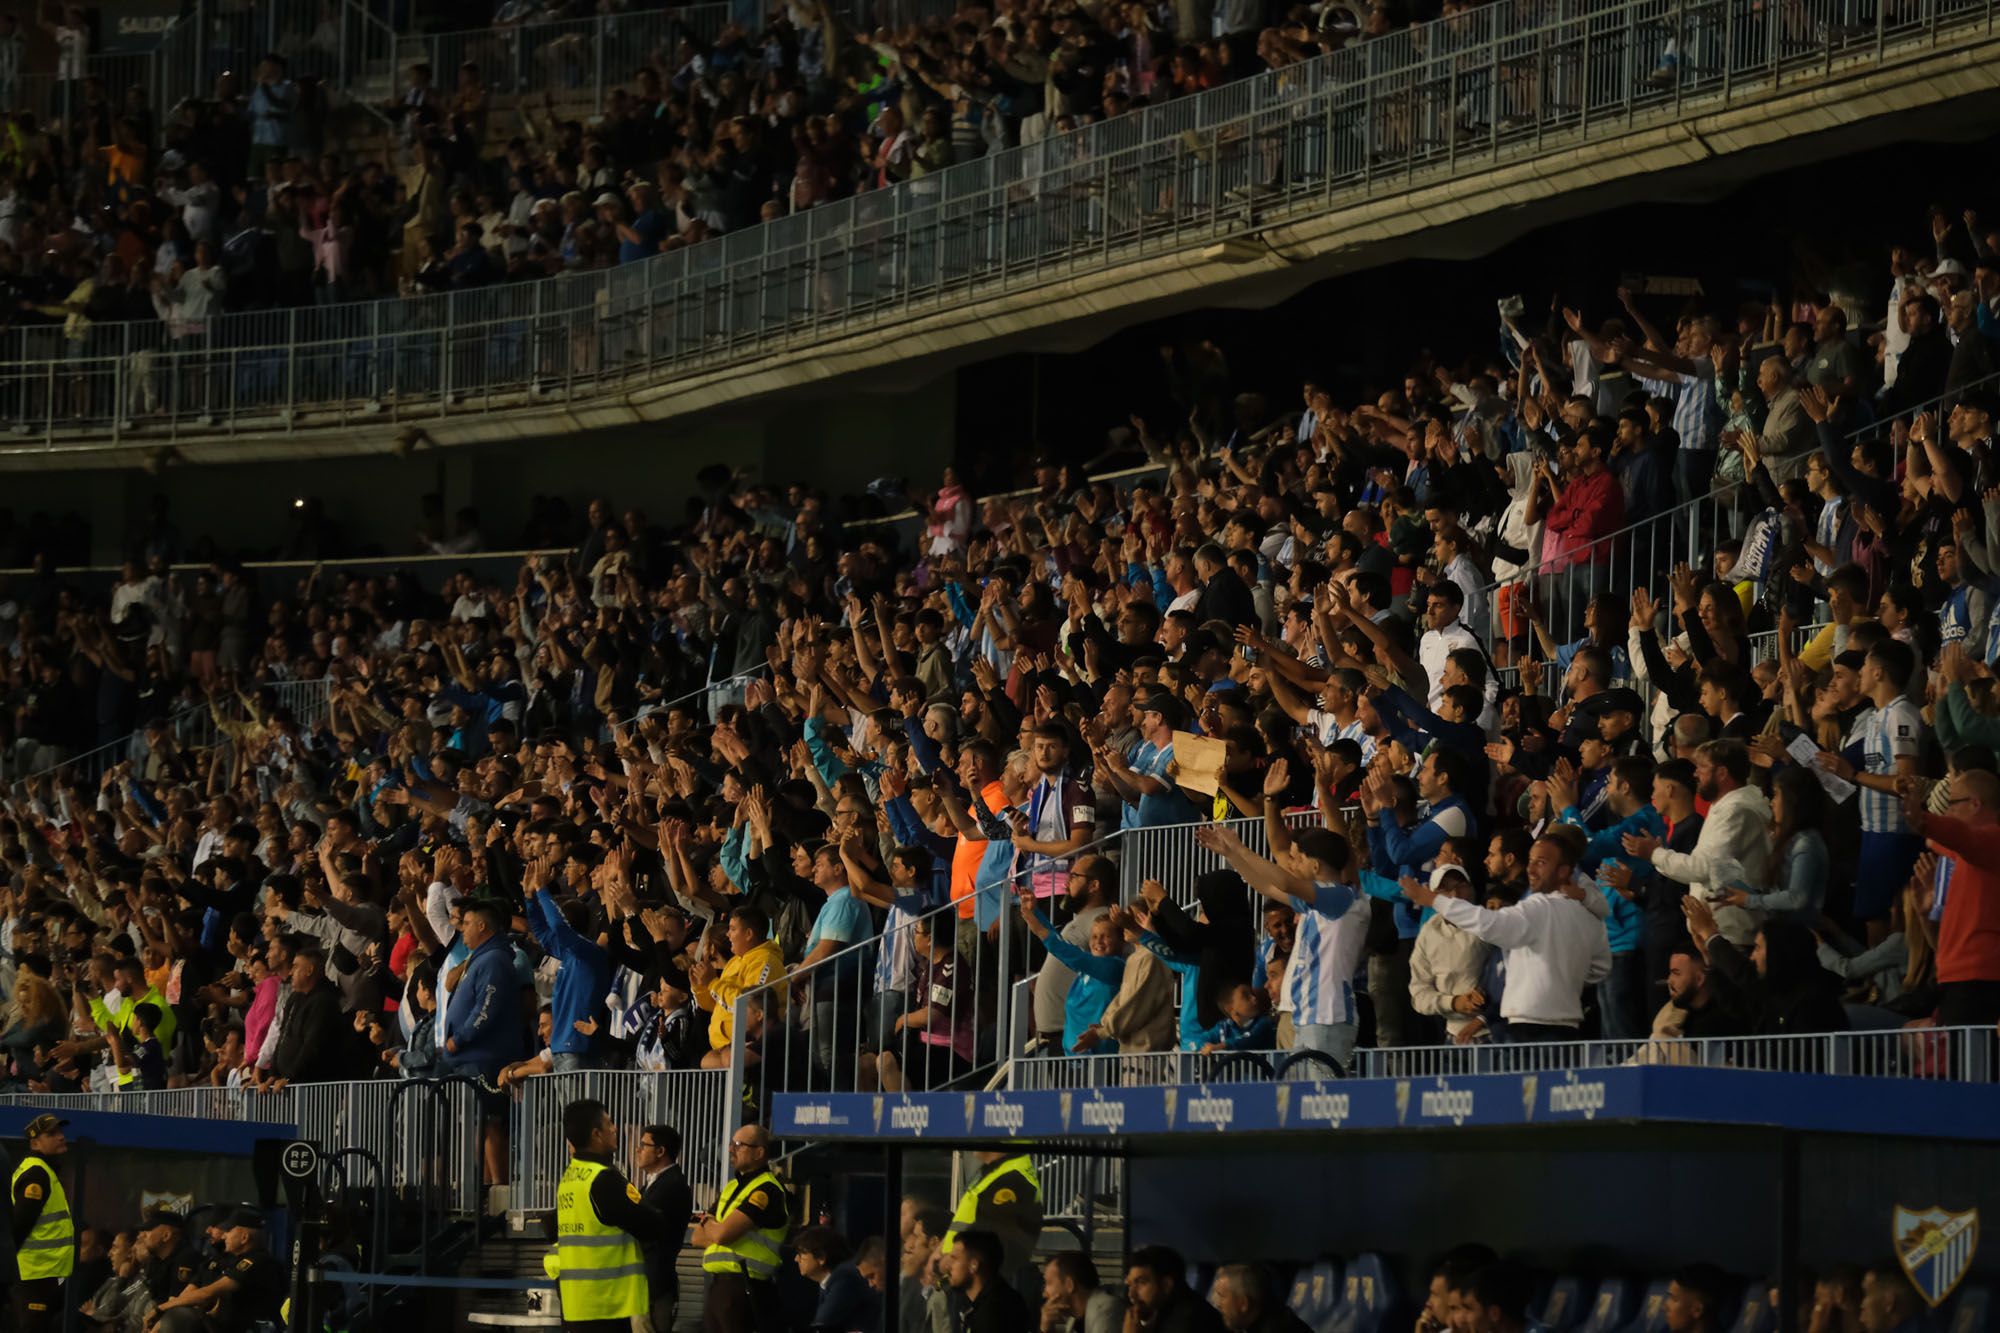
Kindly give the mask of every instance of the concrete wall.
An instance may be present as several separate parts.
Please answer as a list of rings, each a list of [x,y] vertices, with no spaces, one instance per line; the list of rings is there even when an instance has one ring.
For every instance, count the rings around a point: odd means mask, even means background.
[[[0,504],[23,521],[36,510],[80,512],[92,528],[93,560],[110,564],[120,559],[127,536],[144,522],[154,493],[164,493],[185,540],[211,533],[229,549],[281,552],[291,537],[295,498],[319,496],[348,547],[410,552],[422,494],[440,491],[448,512],[468,504],[479,510],[489,547],[511,544],[526,522],[533,495],[561,495],[579,513],[592,495],[643,508],[657,522],[677,522],[699,469],[718,462],[778,483],[806,480],[836,495],[857,492],[883,474],[931,481],[950,458],[956,394],[952,375],[897,394],[857,392],[773,405],[761,413],[716,413],[544,439],[509,441],[475,448],[421,449],[403,459],[388,455],[172,466],[156,475],[132,467],[0,474]]]

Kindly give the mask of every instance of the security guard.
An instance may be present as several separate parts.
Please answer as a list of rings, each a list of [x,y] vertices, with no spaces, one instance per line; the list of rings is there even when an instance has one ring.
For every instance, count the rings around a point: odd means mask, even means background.
[[[704,1309],[704,1333],[776,1333],[784,1327],[784,1314],[774,1283],[788,1229],[787,1192],[769,1168],[769,1137],[761,1125],[746,1124],[735,1131],[729,1148],[735,1175],[720,1193],[714,1215],[700,1214],[689,1233],[689,1244],[706,1247],[702,1264],[709,1278]]]
[[[155,1333],[246,1333],[254,1326],[279,1320],[287,1281],[283,1265],[268,1251],[267,1220],[256,1208],[236,1208],[222,1225],[222,1254],[205,1262],[180,1291],[159,1303]]]
[[[611,1161],[617,1149],[617,1127],[603,1103],[587,1099],[571,1103],[564,1112],[564,1134],[572,1156],[558,1186],[557,1243],[551,1276],[558,1277],[564,1328],[589,1333],[630,1333],[634,1318],[649,1312],[649,1292],[640,1240],[656,1240],[666,1228],[660,1213],[642,1203],[640,1192]]]
[[[12,1172],[11,1217],[19,1279],[12,1290],[13,1328],[20,1333],[51,1333],[62,1326],[64,1307],[62,1285],[75,1266],[75,1226],[57,1168],[67,1150],[66,1121],[46,1112],[30,1121],[24,1130],[28,1151]]]
[[[1005,1276],[1012,1282],[1028,1262],[1040,1234],[1043,1217],[1042,1188],[1029,1155],[982,1151],[975,1154],[985,1172],[963,1193],[941,1245],[940,1253],[951,1254],[955,1235],[965,1230],[984,1230],[997,1235],[1004,1247]]]

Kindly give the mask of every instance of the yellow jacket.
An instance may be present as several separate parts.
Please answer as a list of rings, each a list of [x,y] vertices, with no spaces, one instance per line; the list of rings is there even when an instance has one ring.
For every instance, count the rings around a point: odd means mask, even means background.
[[[788,971],[780,946],[773,940],[767,939],[743,955],[731,958],[718,978],[709,984],[708,993],[713,1003],[709,1027],[712,1049],[725,1050],[731,1044],[735,1000],[742,992],[781,981]],[[766,1018],[773,1023],[783,1017],[787,990],[780,986],[765,995]]]

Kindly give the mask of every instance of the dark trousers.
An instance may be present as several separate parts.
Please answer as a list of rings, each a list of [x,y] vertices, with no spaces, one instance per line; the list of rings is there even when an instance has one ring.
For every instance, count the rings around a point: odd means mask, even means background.
[[[1612,955],[1612,970],[1608,976],[1597,984],[1597,1000],[1600,1013],[1601,1035],[1605,1040],[1640,1040],[1648,1035],[1650,1028],[1644,1006],[1648,990],[1645,955],[1636,949]]]
[[[1418,1019],[1409,996],[1410,962],[1415,940],[1400,940],[1394,952],[1371,955],[1368,959],[1368,986],[1376,1023],[1375,1044],[1379,1049],[1414,1045],[1418,1039]]]
[[[18,1281],[12,1288],[10,1305],[15,1333],[57,1333],[63,1325],[63,1303],[62,1280],[57,1277]]]
[[[781,1304],[770,1281],[752,1281],[740,1274],[711,1274],[708,1278],[703,1314],[704,1333],[783,1333],[785,1323]]]
[[[1579,1037],[1577,1028],[1515,1022],[1509,1022],[1506,1029],[1509,1040],[1521,1044],[1577,1041]]]
[[[1978,980],[1939,984],[1936,1022],[1939,1027],[1990,1026],[2000,1022],[2000,981]]]
[[[652,1333],[672,1333],[677,1303],[677,1287],[672,1284],[653,1283],[650,1289],[650,1304],[646,1319],[645,1327]]]
[[[564,1320],[562,1326],[566,1333],[631,1333],[632,1321],[629,1317],[589,1320]]]

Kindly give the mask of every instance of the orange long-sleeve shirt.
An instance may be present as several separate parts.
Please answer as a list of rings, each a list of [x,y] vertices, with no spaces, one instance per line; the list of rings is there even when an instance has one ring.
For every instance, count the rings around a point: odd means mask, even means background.
[[[1933,816],[1926,821],[1925,835],[1933,849],[1956,860],[1938,930],[1937,973],[1940,984],[1973,981],[2000,981],[2000,879],[1995,876],[2000,864],[2000,823],[1972,824],[1951,817]]]

